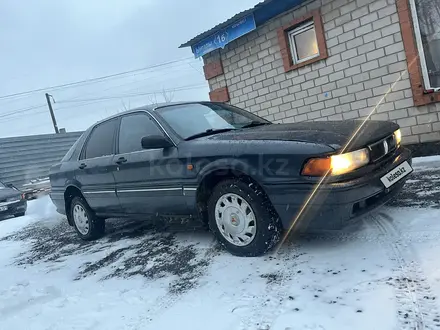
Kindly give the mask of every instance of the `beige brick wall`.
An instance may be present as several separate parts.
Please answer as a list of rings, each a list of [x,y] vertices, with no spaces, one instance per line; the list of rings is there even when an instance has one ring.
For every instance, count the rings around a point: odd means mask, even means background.
[[[273,19],[253,32],[227,45],[225,49],[213,52],[205,56],[205,64],[221,58],[225,74],[209,80],[211,90],[228,86],[232,104],[246,109],[275,122],[285,123],[312,120],[333,120],[357,118],[364,118],[374,110],[371,119],[396,121],[401,127],[406,143],[413,143],[440,140],[440,103],[418,107],[414,106],[409,78],[406,73],[407,65],[395,0],[314,0],[306,3]],[[302,15],[320,7],[323,21],[329,57],[325,60],[285,73],[277,37],[277,28]],[[392,85],[403,72],[403,78],[391,89]],[[382,105],[376,107],[378,102],[383,99]],[[386,92],[390,93],[384,98]]]

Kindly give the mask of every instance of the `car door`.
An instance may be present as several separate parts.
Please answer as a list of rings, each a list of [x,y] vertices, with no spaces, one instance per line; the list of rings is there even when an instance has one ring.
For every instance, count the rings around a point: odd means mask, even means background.
[[[90,206],[96,213],[110,215],[120,213],[121,209],[116,193],[115,186],[115,179],[113,173],[116,169],[116,165],[113,160],[115,152],[115,142],[116,134],[119,122],[119,118],[114,118],[99,124],[92,130],[82,150],[78,163],[78,167],[75,171],[75,180],[80,183],[83,194],[86,200]]]
[[[186,166],[178,157],[178,150],[175,146],[167,148],[144,150],[141,141],[143,137],[158,135],[165,136],[163,131],[149,114],[145,112],[137,112],[121,117],[119,132],[117,140],[117,154],[115,158],[117,169],[115,176],[117,193],[123,212],[130,214],[188,214],[186,201],[183,195],[182,178]]]

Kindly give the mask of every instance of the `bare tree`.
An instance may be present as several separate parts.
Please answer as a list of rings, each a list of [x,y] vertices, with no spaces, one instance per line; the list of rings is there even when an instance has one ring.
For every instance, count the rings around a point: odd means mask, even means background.
[[[129,110],[128,109],[125,104],[125,103],[121,98],[121,102],[123,106],[125,111]]]
[[[168,92],[164,89],[163,88],[162,95],[165,101],[166,102],[168,103],[172,101],[174,98],[175,91],[173,90],[168,91]]]
[[[168,90],[162,89],[164,90],[160,93],[156,93],[149,95],[149,98],[150,104],[155,105],[157,105],[163,102],[167,103],[172,102],[173,98],[174,100],[175,91],[173,90]],[[162,99],[164,100],[158,101],[158,96]]]
[[[124,100],[122,98],[121,100],[122,108],[117,109],[116,112],[116,113],[120,113],[124,111],[129,111],[127,110],[131,109],[131,103],[129,100],[128,104],[128,108],[126,105]]]
[[[148,97],[150,104],[154,106],[158,105],[157,97],[156,93],[149,95]]]

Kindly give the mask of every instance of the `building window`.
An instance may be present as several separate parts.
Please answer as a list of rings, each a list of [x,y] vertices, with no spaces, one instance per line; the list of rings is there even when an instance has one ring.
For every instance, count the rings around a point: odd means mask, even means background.
[[[440,102],[439,75],[439,46],[440,2],[437,0],[396,0],[397,7],[402,36],[408,67],[409,77],[415,106],[420,106],[436,102]]]
[[[293,22],[278,29],[278,38],[282,55],[284,66],[286,72],[309,64],[327,58],[327,52],[322,21],[319,11],[315,11],[302,17],[295,19]]]
[[[296,64],[312,59],[319,56],[319,52],[315,29],[313,21],[310,21],[306,23],[299,26],[292,31],[288,32],[290,45],[292,56],[293,63]]]
[[[411,11],[413,19],[414,33],[420,58],[420,63],[425,89],[427,91],[440,91],[440,2],[436,0],[410,0]]]

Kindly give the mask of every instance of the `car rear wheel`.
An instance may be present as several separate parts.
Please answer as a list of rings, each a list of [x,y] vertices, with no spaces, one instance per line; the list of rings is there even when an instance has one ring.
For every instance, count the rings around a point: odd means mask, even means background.
[[[101,237],[105,234],[105,221],[95,215],[86,202],[83,198],[79,197],[74,197],[71,203],[70,211],[71,213],[71,218],[73,221],[74,227],[79,236],[84,240],[92,240],[97,239]]]
[[[238,256],[244,256],[249,257],[262,255],[274,246],[278,241],[280,236],[281,230],[280,220],[271,203],[264,193],[261,188],[254,183],[241,179],[234,179],[220,182],[215,188],[208,202],[208,216],[210,228],[224,247],[231,253]]]

